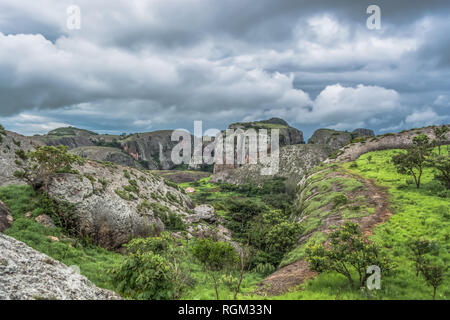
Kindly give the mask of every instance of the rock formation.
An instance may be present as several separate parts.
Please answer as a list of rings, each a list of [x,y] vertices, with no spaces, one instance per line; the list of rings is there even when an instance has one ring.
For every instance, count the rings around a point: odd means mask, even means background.
[[[186,216],[192,203],[188,197],[177,189],[167,185],[164,179],[149,172],[118,166],[112,166],[89,161],[83,165],[75,167],[79,174],[59,174],[54,176],[49,185],[49,196],[58,201],[73,206],[76,219],[76,230],[82,235],[89,235],[96,243],[105,248],[114,249],[129,241],[131,237],[143,237],[152,235],[154,232],[161,231],[165,228],[161,214],[166,214],[170,211],[181,216]],[[161,207],[166,208],[164,213],[159,212]]]
[[[122,298],[115,293],[104,289],[98,288],[85,277],[79,274],[73,269],[43,254],[36,251],[22,242],[0,233],[0,300],[113,300],[117,300]]]

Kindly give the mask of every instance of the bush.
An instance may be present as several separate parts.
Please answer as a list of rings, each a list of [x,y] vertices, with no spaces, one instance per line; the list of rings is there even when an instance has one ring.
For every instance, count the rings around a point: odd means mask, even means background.
[[[128,256],[120,266],[110,271],[113,276],[113,280],[119,290],[125,297],[135,299],[178,299],[191,281],[189,270],[181,264],[182,259],[186,254],[183,244],[180,240],[176,240],[171,238],[169,233],[163,232],[160,237],[148,238],[145,239],[141,238],[134,239],[124,246],[128,249]]]
[[[119,292],[126,297],[141,299],[172,299],[173,283],[169,280],[172,276],[172,270],[167,260],[160,255],[149,252],[138,252],[128,256],[120,266],[112,272],[113,276],[113,280]]]
[[[339,207],[348,203],[348,199],[345,194],[338,194],[334,196],[332,200],[334,204],[333,208],[335,208]]]
[[[255,267],[254,271],[260,274],[265,277],[274,272],[276,269],[272,264],[268,263],[260,263]]]

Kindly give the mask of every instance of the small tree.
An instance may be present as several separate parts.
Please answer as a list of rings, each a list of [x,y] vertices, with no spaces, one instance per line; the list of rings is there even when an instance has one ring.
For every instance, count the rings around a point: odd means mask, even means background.
[[[441,145],[445,143],[446,139],[446,133],[450,131],[450,129],[445,125],[438,127],[434,127],[433,130],[436,137],[436,143],[438,147],[438,152],[440,156],[441,153]]]
[[[424,167],[426,166],[427,159],[431,152],[432,147],[430,144],[429,139],[425,134],[421,134],[414,137],[412,146],[408,147],[406,153],[401,153],[396,155],[391,158],[396,168],[398,173],[405,174],[413,176],[415,183],[417,188],[420,188],[421,179]]]
[[[431,166],[435,169],[438,171],[434,174],[434,178],[444,185],[447,189],[450,189],[450,158],[447,154],[447,156],[443,155],[439,155],[439,156],[432,157],[429,161],[430,165]]]
[[[359,276],[358,286],[362,287],[370,274],[367,274],[367,268],[371,265],[377,265],[384,272],[389,271],[392,266],[388,260],[380,254],[378,247],[374,244],[364,239],[360,230],[358,224],[347,222],[338,230],[332,233],[329,238],[330,242],[329,248],[324,245],[311,245],[306,248],[306,259],[310,265],[310,269],[319,273],[334,271],[344,275],[348,280],[351,286],[354,287],[354,283],[351,272],[356,271]]]
[[[225,271],[229,271],[234,268],[239,260],[239,258],[235,248],[227,243],[218,241],[216,242],[209,239],[204,239],[202,240],[197,240],[192,250],[194,256],[202,265],[205,271],[210,274],[213,280],[217,300],[219,300],[218,283],[218,277],[221,272]]]
[[[82,164],[83,160],[77,156],[69,153],[67,147],[61,145],[57,147],[53,146],[44,146],[38,147],[35,151],[31,151],[26,154],[16,154],[23,160],[27,160],[27,164],[24,166],[23,171],[16,171],[15,176],[26,180],[36,189],[43,187],[46,192],[48,191],[48,186],[50,178],[54,174],[72,171],[72,165],[76,163]]]
[[[428,284],[433,287],[433,300],[435,300],[436,292],[438,287],[443,283],[444,279],[444,275],[447,269],[447,268],[441,265],[435,265],[428,261],[428,260],[423,263],[423,264],[421,268],[421,271],[427,283]]]
[[[414,261],[415,262],[416,272],[416,276],[420,276],[419,275],[422,269],[424,261],[425,261],[425,257],[424,255],[430,252],[432,248],[431,241],[424,239],[418,239],[414,240],[411,240],[408,244],[409,247],[412,252]]]
[[[164,232],[159,237],[147,238],[138,238],[134,239],[124,246],[128,249],[129,255],[121,266],[112,271],[113,275],[113,279],[117,286],[119,291],[125,295],[132,298],[155,299],[179,299],[183,291],[191,280],[190,275],[190,271],[182,261],[187,253],[180,239],[172,239],[168,232]]]

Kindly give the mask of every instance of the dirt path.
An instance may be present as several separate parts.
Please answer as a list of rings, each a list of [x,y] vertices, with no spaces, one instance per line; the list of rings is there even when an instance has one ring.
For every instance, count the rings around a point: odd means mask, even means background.
[[[256,293],[262,295],[280,295],[302,284],[305,281],[318,275],[313,271],[309,270],[307,260],[301,259],[278,270],[263,280],[258,286]],[[351,219],[351,221],[358,223],[366,237],[372,234],[374,227],[379,224],[383,223],[388,220],[392,213],[389,207],[389,195],[387,189],[376,185],[373,180],[367,180],[354,174],[346,173],[346,175],[363,182],[365,187],[358,195],[365,195],[368,203],[372,204],[375,208],[375,213],[359,218]],[[328,233],[334,231],[328,227],[334,225],[340,225],[345,221],[338,215],[332,215],[323,220],[322,226],[317,231]],[[301,239],[305,241],[310,237],[308,236]]]

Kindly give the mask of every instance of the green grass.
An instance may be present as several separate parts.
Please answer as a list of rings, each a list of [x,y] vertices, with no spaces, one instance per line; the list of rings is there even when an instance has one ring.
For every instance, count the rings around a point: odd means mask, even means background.
[[[13,226],[5,231],[6,234],[25,243],[36,250],[45,254],[69,266],[76,265],[80,268],[82,274],[84,275],[95,284],[100,287],[113,290],[111,279],[107,271],[119,263],[123,260],[123,256],[77,239],[66,237],[62,229],[58,228],[53,229],[45,227],[34,221],[34,218],[40,214],[45,213],[45,208],[41,207],[40,196],[33,191],[29,186],[12,186],[0,188],[0,199],[7,204],[11,211],[14,219]],[[60,242],[52,242],[47,236],[53,236],[59,238]],[[31,212],[33,217],[27,218],[24,216],[26,212]]]
[[[394,273],[390,275],[382,276],[381,290],[370,293],[363,291],[352,290],[344,277],[335,273],[322,274],[304,283],[301,288],[277,297],[276,299],[421,299],[432,299],[432,288],[428,286],[422,276],[416,277],[414,264],[407,243],[409,239],[423,237],[436,241],[439,245],[439,255],[431,257],[436,261],[448,266],[450,261],[450,201],[448,197],[438,196],[440,188],[433,179],[433,171],[429,168],[425,169],[422,180],[422,186],[419,190],[412,184],[407,184],[408,176],[398,174],[391,162],[391,157],[399,150],[389,150],[367,153],[356,160],[357,168],[353,162],[343,164],[344,168],[367,179],[374,179],[378,185],[388,187],[393,214],[387,222],[376,227],[370,239],[383,248],[397,266]],[[448,273],[443,284],[438,288],[436,298],[446,300],[450,298],[450,283]],[[302,248],[298,247],[286,257],[287,262],[293,262],[298,257],[302,255]],[[369,163],[369,156],[373,157]]]

